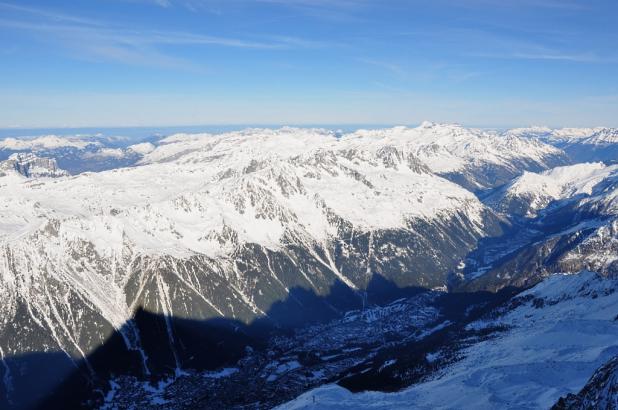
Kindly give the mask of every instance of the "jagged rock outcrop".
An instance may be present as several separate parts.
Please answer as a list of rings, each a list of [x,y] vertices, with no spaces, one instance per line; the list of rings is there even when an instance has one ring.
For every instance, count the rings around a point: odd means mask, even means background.
[[[58,167],[55,159],[51,158],[45,158],[39,157],[31,153],[17,153],[11,155],[7,160],[0,162],[0,176],[9,172],[15,172],[25,177],[30,178],[48,177],[55,178],[64,176],[68,176],[68,173]]]

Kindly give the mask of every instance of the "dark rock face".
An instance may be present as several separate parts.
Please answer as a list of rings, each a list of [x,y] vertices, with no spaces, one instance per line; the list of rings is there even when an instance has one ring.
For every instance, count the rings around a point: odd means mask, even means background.
[[[55,159],[39,157],[30,153],[26,153],[24,154],[13,154],[6,160],[0,163],[0,173],[12,170],[28,178],[43,177],[55,177],[68,176],[67,172],[59,168]]]
[[[614,410],[618,409],[618,355],[608,362],[596,371],[582,390],[576,394],[570,394],[565,397],[560,398],[558,402],[552,407],[552,410],[582,410],[595,409]]]

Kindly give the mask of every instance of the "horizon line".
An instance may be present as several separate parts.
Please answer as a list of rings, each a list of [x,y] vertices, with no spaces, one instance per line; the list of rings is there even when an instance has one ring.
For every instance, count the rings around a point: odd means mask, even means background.
[[[244,122],[234,123],[213,123],[191,124],[151,125],[60,125],[38,126],[0,126],[1,131],[71,130],[89,129],[90,130],[103,129],[140,129],[159,128],[163,129],[174,128],[225,127],[268,128],[283,128],[287,127],[298,128],[319,128],[342,127],[364,127],[362,126],[393,128],[396,127],[417,127],[426,122],[443,125],[458,125],[467,128],[496,129],[531,128],[547,128],[551,129],[572,128],[612,128],[611,126],[601,125],[588,125],[578,126],[539,124],[482,125],[448,121],[433,121],[423,120],[425,121],[403,123],[405,122],[375,122],[340,122],[342,123],[321,122],[259,123]]]

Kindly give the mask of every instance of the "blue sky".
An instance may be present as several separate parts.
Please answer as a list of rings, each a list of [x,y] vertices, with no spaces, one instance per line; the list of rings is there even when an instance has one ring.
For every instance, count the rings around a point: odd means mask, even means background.
[[[0,127],[137,126],[208,124],[413,124],[425,120],[460,123],[475,126],[500,127],[537,124],[555,126],[618,126],[618,2],[614,0],[431,0],[142,0],[22,1],[0,0]]]

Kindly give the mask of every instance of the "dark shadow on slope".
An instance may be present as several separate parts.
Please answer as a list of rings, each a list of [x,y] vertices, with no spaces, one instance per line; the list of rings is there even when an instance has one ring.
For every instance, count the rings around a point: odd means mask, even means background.
[[[246,349],[262,349],[270,336],[278,332],[287,333],[295,328],[340,317],[347,311],[362,308],[364,296],[341,282],[335,282],[327,295],[321,296],[303,288],[292,288],[285,300],[274,303],[265,316],[259,318],[248,324],[228,318],[216,318],[205,320],[196,320],[165,316],[138,309],[133,319],[109,337],[107,341],[84,359],[72,359],[63,352],[42,352],[4,358],[4,364],[8,365],[9,374],[0,363],[0,408],[19,409],[41,408],[48,409],[88,408],[109,389],[108,380],[114,374],[130,374],[145,380],[156,380],[173,374],[179,369],[210,370],[235,363],[246,354]],[[376,273],[368,286],[365,304],[384,304],[399,298],[412,296],[428,290],[419,287],[400,288]],[[138,329],[140,342],[131,349],[127,347],[126,338]],[[10,397],[12,402],[7,402],[6,385],[11,385]]]
[[[370,282],[367,287],[367,303],[371,305],[384,305],[397,299],[411,297],[423,292],[427,292],[427,289],[420,287],[407,287],[403,288],[399,287],[394,283],[383,276],[375,273],[372,277]]]
[[[353,392],[370,391],[380,391],[395,392],[423,380],[438,370],[460,358],[460,352],[465,346],[488,337],[505,329],[485,329],[481,331],[467,330],[466,325],[482,317],[507,301],[523,289],[509,287],[496,292],[446,293],[440,297],[437,303],[443,314],[444,326],[438,326],[435,331],[423,338],[398,344],[385,340],[393,344],[381,350],[374,356],[359,364],[338,379],[332,381]],[[432,355],[436,356],[434,360],[427,359]]]
[[[339,317],[345,312],[351,310],[363,308],[363,293],[351,289],[341,281],[337,281],[331,287],[329,294],[324,297],[317,296],[314,292],[303,288],[292,288],[286,301],[275,302],[270,308],[265,317],[256,319],[253,325],[272,326],[285,329],[308,325],[317,322],[321,322]],[[401,288],[380,274],[373,274],[366,290],[366,304],[371,305],[383,305],[400,298],[413,296],[428,290],[421,287],[409,287]]]
[[[574,163],[593,162],[599,161],[608,164],[616,163],[616,159],[618,158],[618,144],[588,144],[573,143],[569,144],[561,144],[557,146],[565,151],[569,157]]]
[[[260,326],[249,326],[228,319],[215,319],[202,321],[167,317],[140,310],[134,317],[132,325],[139,329],[142,350],[128,350],[120,332],[116,332],[100,347],[87,357],[87,361],[80,361],[78,370],[74,372],[55,389],[52,394],[38,403],[35,408],[54,409],[90,408],[108,387],[107,379],[116,374],[131,374],[141,379],[154,381],[174,374],[178,368],[202,370],[207,369],[214,369],[229,363],[234,363],[241,358],[247,348],[259,349],[263,347],[267,329]],[[127,324],[123,330],[131,330]],[[88,365],[95,371],[90,372]]]

